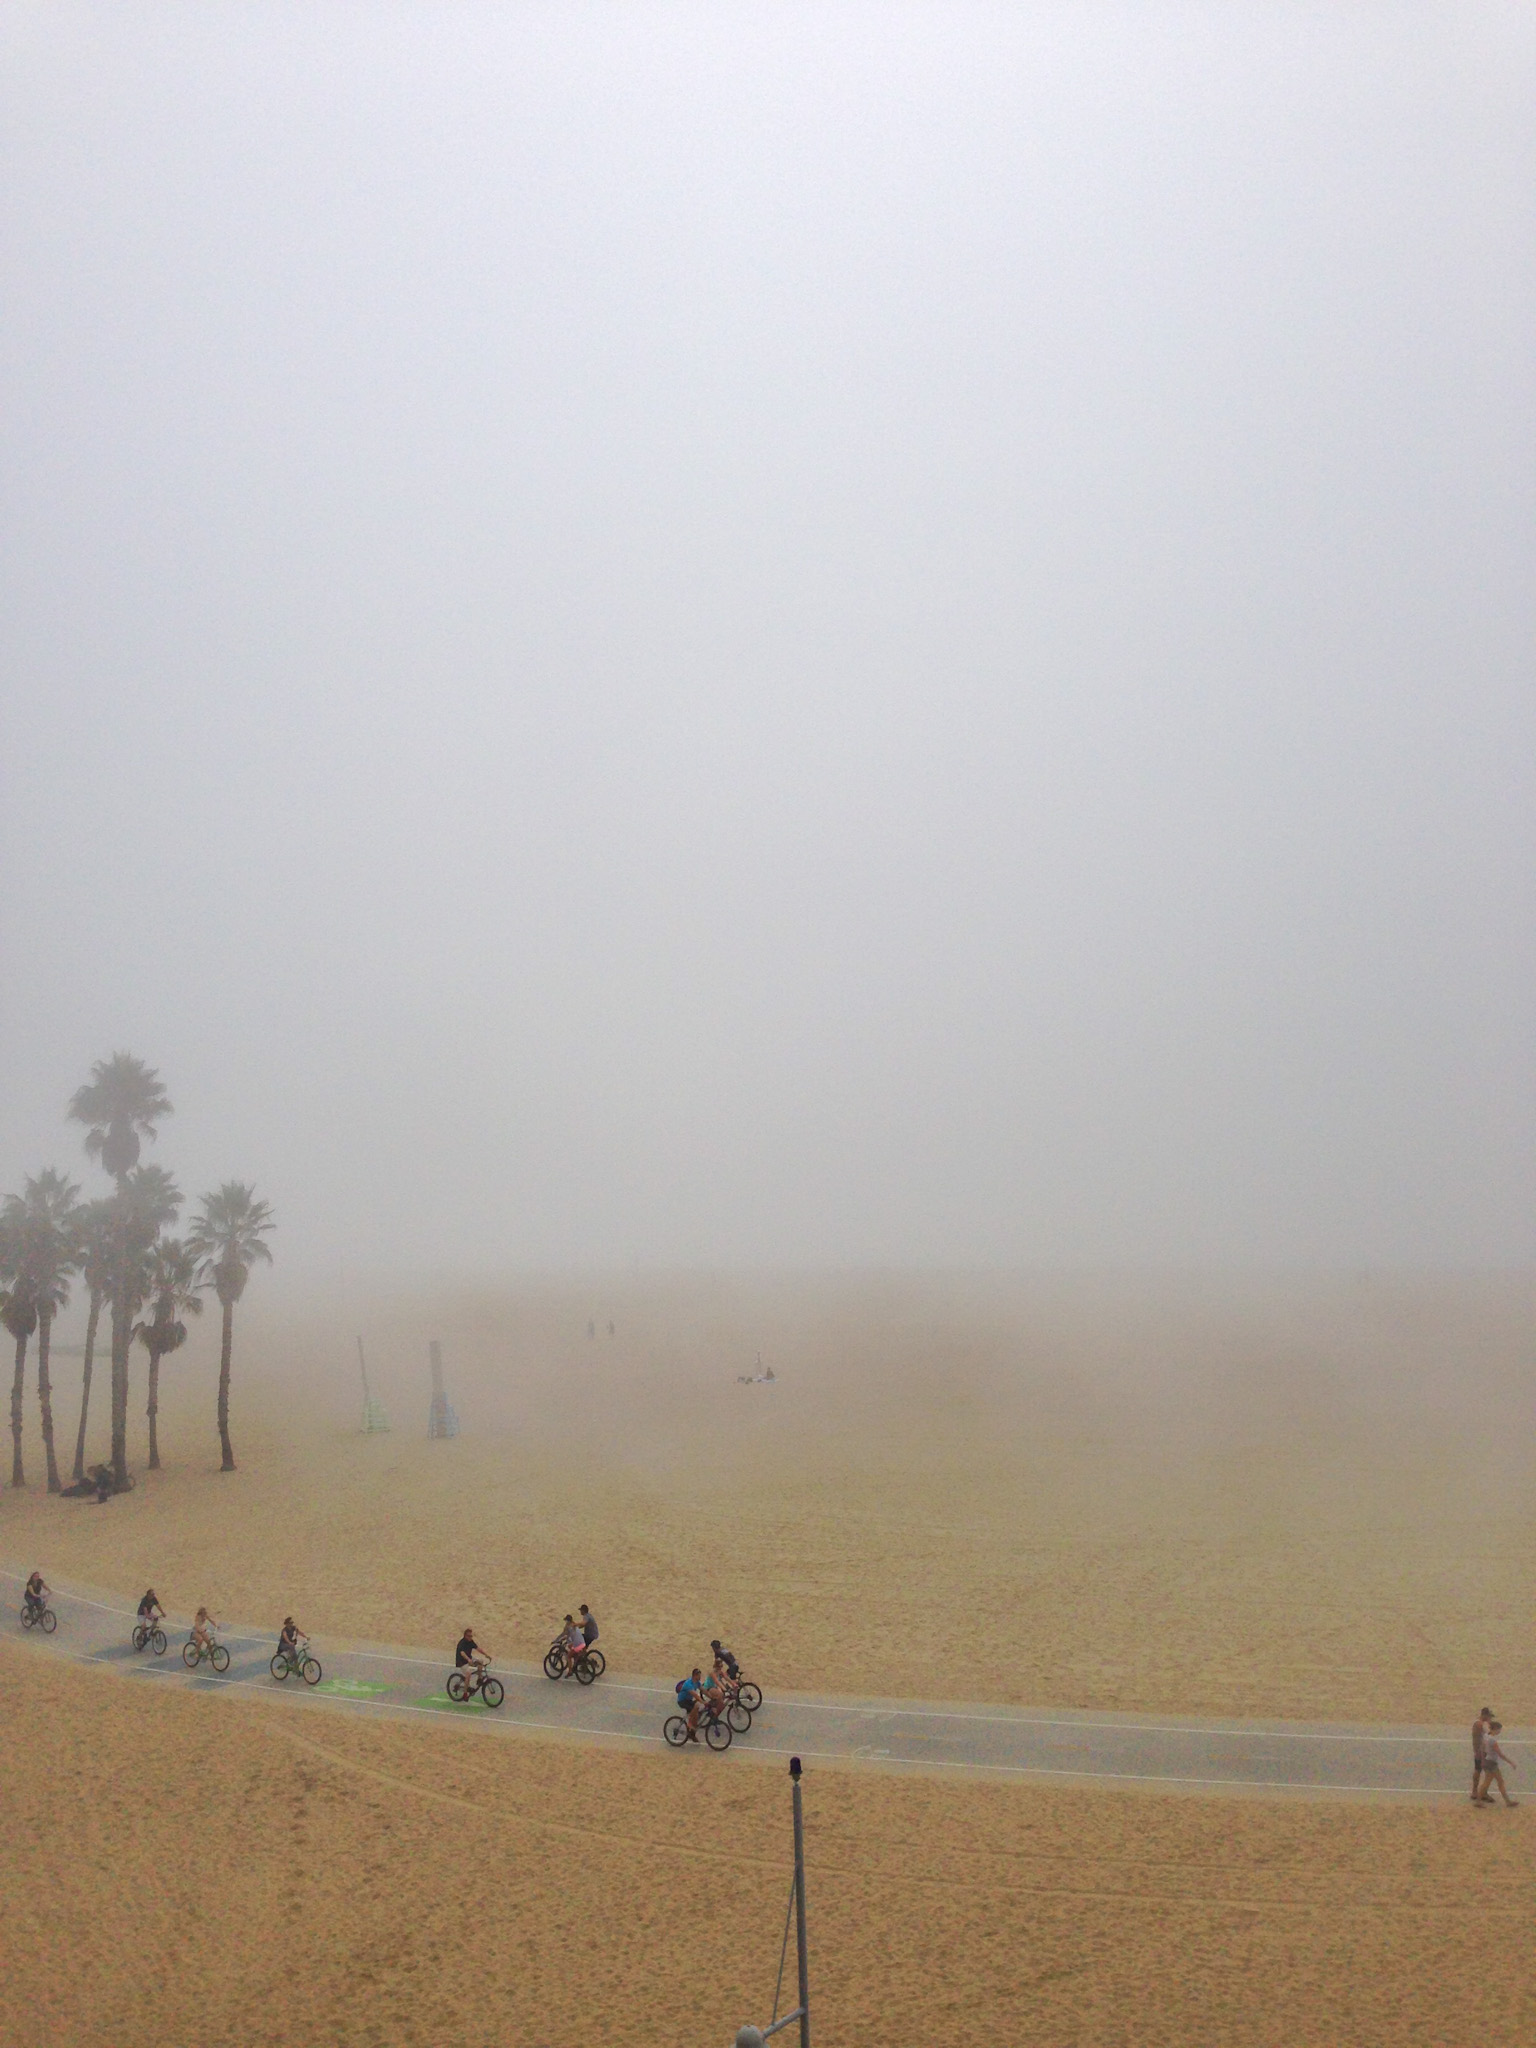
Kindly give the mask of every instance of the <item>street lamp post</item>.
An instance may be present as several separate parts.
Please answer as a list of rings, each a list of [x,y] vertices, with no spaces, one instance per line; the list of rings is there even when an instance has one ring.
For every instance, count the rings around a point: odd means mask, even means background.
[[[811,2038],[810,2028],[802,1799],[801,1786],[802,1766],[799,1756],[792,1756],[789,1767],[792,1787],[794,1862],[792,1897],[796,1925],[799,2003],[796,2009],[782,2018],[776,2018],[763,2030],[749,2024],[739,2029],[735,2038],[735,2048],[763,2048],[766,2040],[799,2021],[800,2048],[810,2048]]]

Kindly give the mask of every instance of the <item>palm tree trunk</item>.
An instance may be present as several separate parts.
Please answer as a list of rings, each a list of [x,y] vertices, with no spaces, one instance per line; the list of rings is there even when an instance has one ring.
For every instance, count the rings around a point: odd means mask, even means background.
[[[10,1485],[21,1488],[27,1486],[27,1477],[20,1466],[20,1399],[27,1384],[27,1337],[16,1337],[16,1375],[10,1384]]]
[[[101,1302],[100,1291],[92,1291],[90,1298],[88,1321],[85,1340],[80,1415],[72,1478],[76,1481],[83,1479],[87,1421],[93,1369],[94,1351],[98,1327]]]
[[[13,1488],[25,1488],[22,1446],[24,1377],[27,1335],[16,1337],[15,1360],[11,1404],[11,1428],[13,1439],[13,1467],[11,1484]]]
[[[49,1494],[59,1494],[61,1487],[55,1451],[49,1364],[52,1315],[45,1313],[40,1315],[38,1329],[38,1386],[47,1473],[47,1490]]]
[[[149,1349],[147,1418],[149,1447],[148,1463],[149,1469],[156,1470],[160,1469],[157,1434],[158,1380],[161,1358],[160,1352],[151,1345]]]
[[[221,1471],[234,1471],[236,1467],[228,1426],[229,1391],[232,1348],[233,1302],[226,1301],[222,1305],[223,1313],[220,1374],[218,1389],[218,1422],[222,1451]]]
[[[219,1348],[219,1443],[223,1448],[223,1464],[218,1468],[223,1473],[232,1473],[236,1465],[236,1450],[229,1440],[229,1355],[236,1346],[236,1306],[228,1299],[223,1308],[223,1342]]]
[[[126,1437],[129,1382],[129,1347],[131,1335],[131,1311],[128,1304],[126,1282],[119,1281],[111,1306],[111,1451],[115,1491],[122,1492],[128,1490],[130,1483],[127,1467]]]

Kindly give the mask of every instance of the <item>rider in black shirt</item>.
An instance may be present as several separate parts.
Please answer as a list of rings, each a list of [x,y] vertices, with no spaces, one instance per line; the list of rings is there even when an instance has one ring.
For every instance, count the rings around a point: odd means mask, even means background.
[[[740,1668],[738,1662],[731,1651],[723,1646],[719,1639],[712,1639],[711,1644],[717,1668],[721,1670],[727,1678],[733,1681],[740,1676]]]
[[[467,1682],[473,1686],[483,1674],[490,1660],[488,1654],[476,1642],[472,1628],[467,1625],[456,1647],[455,1662],[456,1668],[464,1673]]]

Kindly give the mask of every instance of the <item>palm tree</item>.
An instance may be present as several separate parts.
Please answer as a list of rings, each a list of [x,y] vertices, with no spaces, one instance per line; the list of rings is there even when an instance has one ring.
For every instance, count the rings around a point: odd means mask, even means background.
[[[72,1479],[83,1479],[87,1423],[93,1372],[94,1353],[101,1306],[111,1287],[113,1270],[115,1204],[100,1198],[81,1206],[77,1239],[80,1267],[88,1295],[88,1315],[84,1349],[81,1404]]]
[[[22,1426],[25,1362],[27,1344],[37,1325],[37,1311],[23,1283],[0,1293],[0,1318],[9,1334],[15,1339],[15,1358],[11,1405],[11,1428],[13,1439],[13,1466],[11,1484],[13,1488],[25,1488],[22,1448]],[[13,1270],[19,1262],[7,1230],[0,1248],[7,1270]]]
[[[213,1286],[223,1309],[218,1415],[223,1471],[236,1470],[228,1424],[228,1407],[234,1304],[241,1298],[253,1264],[259,1260],[271,1263],[271,1253],[264,1240],[275,1224],[269,1204],[256,1199],[252,1186],[231,1181],[205,1197],[187,1240],[187,1249],[197,1261],[199,1278]]]
[[[121,1377],[122,1419],[120,1427],[114,1413],[114,1462],[120,1441],[126,1452],[126,1407],[129,1388],[127,1345],[133,1334],[132,1319],[152,1293],[154,1274],[154,1252],[162,1230],[173,1224],[184,1200],[171,1174],[159,1166],[138,1166],[127,1175],[121,1201],[115,1201],[115,1276],[129,1331]],[[114,1484],[127,1485],[126,1471],[123,1479]]]
[[[58,1493],[60,1485],[54,1446],[49,1361],[52,1322],[59,1309],[68,1302],[70,1277],[78,1263],[77,1246],[78,1188],[52,1168],[26,1180],[22,1196],[7,1196],[0,1218],[0,1257],[13,1284],[4,1317],[17,1345],[12,1392],[13,1486],[24,1486],[21,1439],[26,1344],[34,1329],[37,1333],[39,1393],[49,1493]]]
[[[129,1053],[119,1052],[93,1066],[91,1081],[77,1089],[69,1105],[69,1117],[89,1126],[84,1143],[88,1156],[98,1157],[121,1191],[128,1174],[139,1161],[142,1137],[154,1140],[156,1124],[173,1109],[157,1072]]]
[[[140,1233],[136,1220],[129,1212],[128,1180],[138,1162],[143,1137],[153,1140],[157,1123],[173,1109],[157,1071],[129,1053],[120,1052],[94,1065],[91,1080],[76,1091],[69,1105],[69,1117],[88,1125],[84,1149],[99,1160],[117,1182],[118,1226],[115,1235],[117,1258],[110,1291],[112,1367],[112,1453],[115,1487],[124,1491],[129,1484],[126,1447],[129,1350],[135,1302],[131,1299],[134,1252]]]
[[[149,1355],[148,1397],[149,1469],[160,1469],[157,1433],[158,1383],[161,1358],[184,1344],[188,1331],[181,1315],[200,1315],[204,1305],[196,1286],[197,1262],[191,1251],[178,1239],[162,1237],[152,1251],[147,1293],[154,1309],[150,1321],[137,1323],[134,1333]]]

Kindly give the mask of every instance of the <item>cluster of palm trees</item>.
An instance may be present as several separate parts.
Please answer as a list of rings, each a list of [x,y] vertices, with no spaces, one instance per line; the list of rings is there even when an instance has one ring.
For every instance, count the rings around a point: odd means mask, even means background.
[[[234,1310],[255,1262],[270,1261],[271,1208],[246,1184],[230,1180],[205,1197],[184,1239],[169,1235],[183,1202],[173,1177],[160,1166],[139,1164],[142,1145],[173,1108],[156,1070],[126,1052],[94,1065],[90,1080],[75,1092],[67,1114],[87,1128],[83,1147],[113,1178],[113,1194],[83,1203],[77,1186],[53,1168],[26,1179],[22,1193],[7,1196],[0,1210],[0,1320],[16,1342],[11,1407],[14,1488],[25,1486],[22,1445],[26,1358],[30,1341],[36,1337],[37,1381],[49,1493],[61,1492],[53,1426],[50,1343],[54,1318],[68,1304],[72,1281],[79,1276],[88,1300],[80,1411],[72,1477],[82,1481],[96,1341],[103,1304],[109,1311],[111,1371],[111,1485],[120,1492],[132,1485],[127,1464],[130,1347],[136,1339],[148,1356],[149,1467],[160,1466],[157,1424],[160,1362],[187,1340],[186,1317],[202,1313],[202,1291],[211,1287],[223,1310],[217,1417],[224,1472],[236,1469],[228,1422]]]

